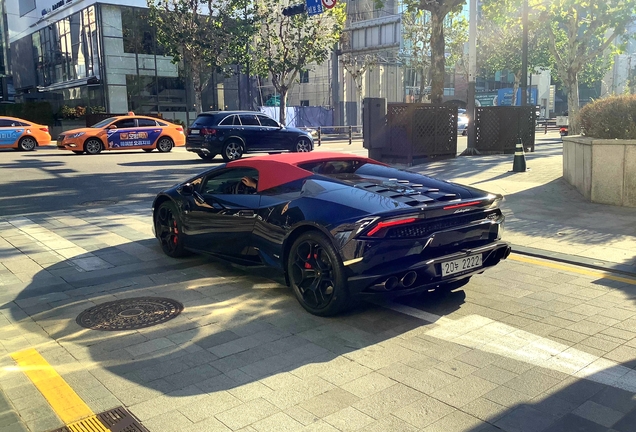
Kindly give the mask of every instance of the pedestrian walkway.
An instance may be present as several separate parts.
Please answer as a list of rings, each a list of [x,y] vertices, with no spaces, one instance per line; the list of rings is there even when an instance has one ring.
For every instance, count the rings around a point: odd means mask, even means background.
[[[17,432],[28,431],[28,430],[17,413],[7,397],[5,395],[1,388],[0,390],[0,431],[5,432]]]

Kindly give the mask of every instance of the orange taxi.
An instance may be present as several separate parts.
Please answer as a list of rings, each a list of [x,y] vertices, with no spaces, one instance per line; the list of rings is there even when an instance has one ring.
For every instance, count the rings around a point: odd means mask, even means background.
[[[169,152],[175,146],[185,146],[185,138],[183,127],[169,122],[165,120],[142,116],[131,115],[106,118],[90,127],[71,130],[63,132],[57,139],[57,147],[61,150],[70,150],[77,154],[97,154],[104,150],[137,150],[141,149],[147,152],[152,152],[155,148],[160,152]]]
[[[17,118],[0,116],[0,148],[11,148],[26,151],[31,151],[40,145],[48,145],[51,140],[48,126],[37,124],[33,122]]]

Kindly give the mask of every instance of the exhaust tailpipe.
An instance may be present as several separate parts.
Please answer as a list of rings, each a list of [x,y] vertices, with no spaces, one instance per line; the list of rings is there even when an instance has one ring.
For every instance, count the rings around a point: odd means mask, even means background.
[[[386,291],[390,291],[396,288],[398,284],[398,280],[397,277],[391,276],[393,277],[389,277],[384,283],[384,288]]]
[[[415,282],[418,276],[416,272],[414,271],[409,271],[402,277],[400,281],[403,286],[407,288],[413,285]]]

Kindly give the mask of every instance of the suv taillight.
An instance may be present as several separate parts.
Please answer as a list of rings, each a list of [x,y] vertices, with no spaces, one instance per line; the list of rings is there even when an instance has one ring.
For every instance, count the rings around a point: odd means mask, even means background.
[[[201,130],[201,135],[216,135],[216,129],[203,127]]]

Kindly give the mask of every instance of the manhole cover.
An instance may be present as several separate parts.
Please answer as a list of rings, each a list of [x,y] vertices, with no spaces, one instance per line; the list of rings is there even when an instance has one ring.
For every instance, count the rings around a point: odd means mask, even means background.
[[[169,298],[139,297],[103,303],[83,311],[77,318],[76,322],[83,327],[95,330],[111,331],[141,329],[163,323],[178,316],[183,309],[183,304]]]
[[[119,201],[111,200],[96,200],[92,201],[88,201],[80,203],[80,205],[90,207],[104,206],[113,205],[117,203]]]

